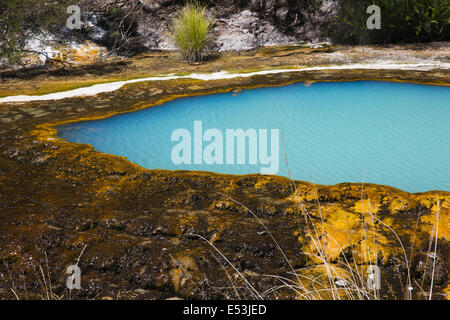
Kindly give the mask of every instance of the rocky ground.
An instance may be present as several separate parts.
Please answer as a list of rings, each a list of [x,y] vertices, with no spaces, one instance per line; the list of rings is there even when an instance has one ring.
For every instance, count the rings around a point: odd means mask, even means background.
[[[326,275],[326,266],[335,268],[331,282],[350,278],[343,261],[365,274],[368,264],[376,262],[382,270],[382,298],[403,298],[406,281],[410,276],[414,298],[424,298],[430,286],[435,261],[433,298],[442,300],[448,292],[450,194],[446,191],[411,194],[387,186],[352,184],[345,183],[334,186],[318,186],[299,181],[293,183],[285,178],[254,175],[236,176],[194,172],[145,170],[120,157],[99,153],[87,145],[68,143],[57,138],[54,126],[66,122],[100,118],[161,103],[180,95],[236,90],[264,85],[279,85],[299,81],[377,79],[450,84],[448,70],[418,71],[394,70],[355,70],[310,71],[212,81],[178,80],[135,83],[110,93],[53,101],[0,105],[0,298],[153,299],[177,298],[192,299],[219,299],[244,298],[289,299],[315,297],[332,298],[331,293],[314,291],[330,284]],[[130,70],[161,72],[157,66],[164,60],[164,71],[206,72],[226,68],[246,70],[259,66],[287,66],[294,60],[325,61],[332,51],[305,52],[306,48],[286,48],[282,50],[266,49],[228,59],[220,58],[201,65],[182,66],[176,59],[159,54],[136,58],[123,64],[112,64],[45,75],[30,75],[26,78],[4,80],[1,87],[2,92],[56,88],[69,81],[73,71],[79,70],[74,79],[123,76],[138,77]],[[65,289],[65,273],[68,266],[78,263],[82,271],[82,289],[70,292]],[[439,216],[437,253],[434,249],[435,221]],[[366,48],[347,48],[344,55]],[[319,279],[312,282],[294,274]],[[140,60],[150,67],[139,70]],[[345,289],[335,290],[345,298]],[[46,87],[39,83],[48,78]],[[283,286],[283,281],[289,281],[290,287]]]
[[[185,0],[94,0],[82,0],[78,3],[82,13],[82,26],[80,30],[68,30],[65,26],[65,17],[62,18],[60,27],[46,33],[29,35],[24,48],[28,51],[22,60],[25,65],[34,66],[58,62],[76,64],[91,63],[95,60],[101,60],[112,55],[129,56],[154,50],[171,50],[175,48],[170,35],[170,25],[177,12],[184,4]],[[329,42],[329,24],[336,16],[339,6],[340,0],[328,0],[318,1],[314,0],[292,1],[227,0],[225,1],[203,1],[208,7],[207,14],[214,18],[215,23],[212,32],[212,42],[209,47],[210,51],[218,52],[251,50],[262,46],[285,45],[296,45],[307,42],[316,44]]]
[[[239,51],[253,49],[260,46],[290,44],[308,41],[321,42],[328,40],[327,26],[337,14],[340,1],[333,0],[317,1],[266,1],[250,0],[238,1],[228,0],[224,1],[209,1],[209,14],[215,17],[216,23],[213,33],[214,37],[212,48],[220,51],[235,50]],[[178,8],[183,1],[162,0],[158,1],[150,0],[140,0],[147,13],[138,27],[138,35],[142,37],[144,46],[150,49],[174,49],[168,34],[168,27],[174,14],[174,8]]]

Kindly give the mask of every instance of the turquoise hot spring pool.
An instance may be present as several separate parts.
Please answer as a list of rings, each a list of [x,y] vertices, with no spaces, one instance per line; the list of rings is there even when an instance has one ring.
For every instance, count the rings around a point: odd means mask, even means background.
[[[273,173],[284,176],[290,175],[291,179],[313,182],[319,184],[335,184],[343,182],[372,183],[388,185],[410,192],[421,192],[435,190],[450,191],[450,87],[391,82],[359,81],[355,82],[319,82],[311,84],[300,83],[279,87],[270,87],[192,97],[180,98],[161,105],[100,120],[80,122],[58,127],[59,136],[71,142],[90,144],[100,151],[125,157],[136,164],[149,169],[189,170],[208,171],[231,174],[261,173],[261,168],[271,166]],[[249,135],[241,141],[232,135],[228,136],[228,132],[238,133],[237,129]]]

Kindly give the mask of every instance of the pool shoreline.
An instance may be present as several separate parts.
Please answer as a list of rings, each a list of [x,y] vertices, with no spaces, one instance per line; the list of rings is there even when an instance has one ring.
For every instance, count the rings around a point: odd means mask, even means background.
[[[286,82],[268,85],[255,83],[248,86],[243,86],[239,85],[230,87],[225,89],[213,89],[209,91],[196,92],[176,94],[159,99],[151,103],[146,104],[139,103],[126,110],[114,111],[98,115],[87,116],[79,117],[68,120],[54,122],[50,122],[38,125],[31,133],[40,141],[56,141],[64,143],[73,144],[73,143],[65,140],[58,136],[58,132],[57,127],[64,125],[87,121],[103,120],[121,114],[129,113],[163,105],[163,104],[180,98],[198,96],[211,95],[219,93],[228,93],[237,90],[248,90],[267,87],[279,87],[304,82],[346,82],[369,81],[392,82],[408,83],[443,86],[450,86],[450,81],[444,83],[438,78],[434,81],[428,82],[424,82],[414,78],[410,80],[388,79],[384,79],[382,76],[378,78],[369,78],[347,79],[344,74],[343,78],[329,80],[325,79],[315,80],[310,80],[309,78],[298,80],[297,79]],[[94,152],[121,158],[127,162],[144,170],[157,171],[171,171],[173,170],[155,169],[144,168],[122,157],[104,153],[97,151],[93,146],[89,145]],[[203,172],[217,175],[232,176],[238,176],[240,175],[218,173],[207,171],[192,171],[193,173],[198,172]],[[450,194],[450,191],[438,190],[430,190],[425,192],[418,192],[417,194],[441,192]],[[342,70],[355,71],[361,71],[361,69],[349,69]],[[299,180],[295,182],[307,183],[309,182]],[[368,69],[372,71],[378,71],[378,69]],[[209,82],[214,80],[201,80]],[[259,76],[252,76],[251,78],[256,78]],[[351,184],[362,184],[362,182],[358,183]],[[187,80],[193,80],[188,77]],[[383,187],[388,185],[379,185]]]
[[[367,182],[395,187],[413,193],[435,190],[450,191],[446,162],[442,152],[448,153],[445,143],[448,139],[448,127],[442,117],[446,115],[448,91],[445,87],[405,83],[373,81],[341,82],[318,82],[312,88],[306,89],[312,84],[303,82],[277,87],[273,86],[255,89],[232,90],[232,94],[215,93],[181,99],[177,97],[158,105],[157,111],[150,107],[120,116],[92,121],[84,121],[58,126],[58,137],[73,143],[88,143],[100,152],[123,156],[147,169],[203,171],[237,175],[259,173],[268,163],[261,164],[255,157],[253,165],[244,162],[236,166],[225,166],[224,155],[235,152],[223,149],[226,129],[277,128],[281,122],[287,138],[286,151],[289,159],[302,159],[301,163],[289,162],[290,173],[293,180],[304,180],[324,185],[332,185],[343,182]],[[207,122],[209,128],[219,128],[222,140],[219,164],[193,163],[191,149],[188,162],[174,165],[170,157],[175,142],[169,142],[171,131],[183,127],[183,133],[189,131],[188,140],[199,136],[192,133],[192,125],[198,124],[202,133],[208,127],[203,128],[201,119]],[[286,164],[281,160],[283,151],[279,145],[267,155],[278,153],[277,159],[271,158],[269,174],[287,177]],[[284,116],[285,112],[302,115],[297,121],[292,122],[290,117]],[[249,121],[232,121],[236,112]],[[391,100],[385,94],[394,99],[401,97],[394,106],[399,108],[388,107]],[[308,119],[315,120],[318,116],[323,120],[310,127]],[[160,147],[161,152],[154,156],[149,150]],[[429,162],[420,161],[422,153],[428,155]],[[330,144],[320,136],[327,135],[334,142]],[[341,117],[352,118],[352,122],[340,121]],[[371,149],[366,149],[367,142],[373,139]],[[255,123],[255,118],[263,121],[262,127]],[[366,150],[367,155],[360,157],[359,150]],[[364,127],[356,125],[354,121],[362,123],[368,121]],[[362,136],[358,139],[349,138],[356,133]],[[360,107],[356,109],[349,107],[352,102]],[[433,116],[432,110],[440,113],[440,117]],[[366,166],[369,170],[363,175],[361,170]],[[227,160],[227,164],[236,164],[235,160]],[[384,134],[387,129],[392,133],[389,137]],[[355,100],[348,98],[351,90]],[[280,98],[272,101],[272,94]],[[216,119],[217,113],[222,117],[220,121]],[[292,134],[304,142],[293,139]],[[315,159],[314,163],[308,160],[311,156]],[[284,110],[281,114],[272,110]],[[89,134],[93,130],[97,130],[97,134]],[[204,148],[209,142],[201,142]],[[323,113],[320,108],[326,108],[327,112]],[[159,117],[156,122],[151,115]],[[343,94],[336,94],[339,88]],[[396,136],[403,136],[400,142]],[[265,99],[257,97],[264,94]],[[264,113],[272,115],[269,119]],[[339,139],[333,138],[338,133]],[[395,148],[389,147],[394,142]],[[392,170],[393,165],[399,169]],[[197,145],[191,141],[189,145]]]

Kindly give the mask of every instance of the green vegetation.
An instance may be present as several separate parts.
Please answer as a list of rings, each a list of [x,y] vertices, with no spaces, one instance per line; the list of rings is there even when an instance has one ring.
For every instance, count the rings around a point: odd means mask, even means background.
[[[213,18],[209,18],[206,13],[206,8],[196,2],[189,2],[179,11],[172,24],[172,37],[181,54],[183,60],[190,62],[201,61],[205,60],[209,56],[208,47],[211,40],[210,30],[214,24]]]
[[[369,44],[425,42],[450,40],[450,0],[357,0],[355,1],[344,1],[339,12],[337,21],[332,25],[332,33],[334,38],[337,42],[353,44]],[[370,5],[378,5],[381,10],[381,30],[369,30],[366,25],[367,20],[369,16],[366,11]]]
[[[2,1],[0,8],[0,59],[10,64],[19,63],[23,52],[25,41],[30,34],[39,35],[46,31],[51,31],[58,26],[64,24],[66,20],[60,18],[67,16],[66,11],[69,1],[65,0],[56,1],[52,2],[43,0],[10,0]]]

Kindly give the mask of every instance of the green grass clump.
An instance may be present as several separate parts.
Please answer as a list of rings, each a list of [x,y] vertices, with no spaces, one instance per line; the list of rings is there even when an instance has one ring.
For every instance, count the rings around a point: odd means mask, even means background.
[[[210,32],[214,23],[213,18],[209,18],[206,14],[206,7],[200,5],[196,2],[189,2],[179,11],[172,24],[172,37],[181,55],[183,60],[190,62],[196,62],[205,60],[209,56],[208,46],[211,41],[211,37]]]

